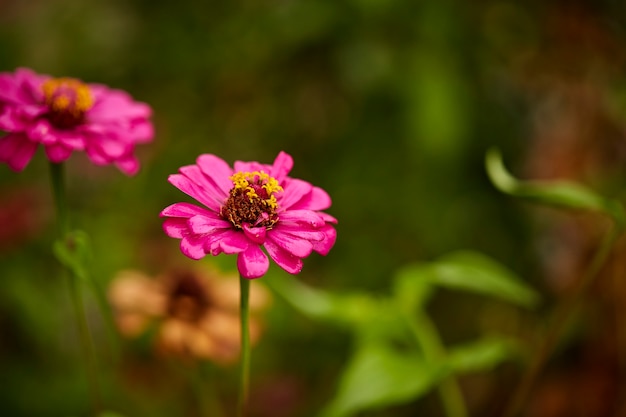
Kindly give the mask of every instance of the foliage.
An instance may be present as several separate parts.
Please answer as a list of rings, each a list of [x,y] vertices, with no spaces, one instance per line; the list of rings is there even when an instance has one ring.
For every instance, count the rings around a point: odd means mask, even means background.
[[[539,376],[526,414],[541,417],[562,397],[561,414],[618,415],[619,377],[615,375],[626,349],[615,329],[626,319],[622,257],[606,252],[594,269],[587,269],[608,222],[622,231],[625,161],[623,141],[626,88],[623,53],[626,6],[619,2],[483,2],[398,0],[187,2],[155,0],[0,2],[0,72],[22,66],[56,76],[72,76],[122,89],[154,108],[155,143],[138,148],[141,172],[129,179],[112,167],[95,167],[81,154],[66,163],[67,195],[76,246],[55,241],[54,209],[46,160],[40,152],[19,176],[0,164],[0,323],[1,415],[94,415],[85,378],[79,336],[60,265],[83,277],[86,312],[98,359],[104,416],[227,416],[236,395],[234,368],[162,358],[153,348],[154,328],[138,339],[123,339],[112,326],[111,312],[102,310],[104,292],[120,269],[140,269],[154,276],[171,267],[188,267],[193,261],[182,259],[176,242],[164,236],[158,212],[181,197],[165,180],[181,166],[190,165],[199,153],[210,152],[231,163],[236,160],[270,161],[282,149],[296,160],[293,175],[321,186],[334,199],[330,214],[339,219],[337,244],[327,257],[311,256],[299,277],[287,276],[274,267],[263,280],[279,294],[267,317],[262,337],[252,356],[251,417],[374,416],[454,415],[459,390],[470,415],[489,415],[504,406],[533,354],[529,348],[582,274],[595,278],[578,305],[585,323],[573,322],[546,377]],[[215,263],[225,271],[236,269],[232,257],[218,258]],[[525,179],[520,181],[507,171],[501,156]],[[568,209],[544,213],[537,205]]]
[[[493,260],[481,254],[466,251],[448,255],[430,263],[407,266],[397,273],[392,282],[393,294],[388,298],[367,294],[349,294],[338,295],[311,288],[297,281],[277,275],[270,280],[270,286],[294,307],[311,318],[340,326],[352,332],[355,340],[353,353],[340,378],[337,394],[321,414],[326,417],[338,417],[355,415],[360,411],[372,408],[379,408],[416,399],[433,389],[444,380],[459,374],[489,370],[503,361],[512,358],[517,350],[516,343],[504,335],[484,338],[450,348],[443,347],[426,311],[427,302],[439,287],[484,294],[526,307],[536,305],[539,295],[506,268]]]

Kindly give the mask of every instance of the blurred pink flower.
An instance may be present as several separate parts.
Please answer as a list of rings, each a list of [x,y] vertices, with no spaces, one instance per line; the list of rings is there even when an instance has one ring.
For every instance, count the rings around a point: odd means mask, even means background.
[[[139,163],[133,153],[136,144],[150,142],[153,137],[153,125],[149,120],[152,110],[147,104],[136,102],[124,91],[111,89],[101,84],[86,84],[73,78],[56,78],[37,74],[27,68],[19,68],[13,73],[0,73],[0,129],[8,133],[0,138],[0,162],[5,162],[15,171],[22,171],[32,158],[39,144],[43,145],[49,161],[57,163],[67,160],[73,151],[85,151],[90,160],[97,165],[115,164],[126,175],[134,175],[139,169]]]
[[[293,165],[293,158],[282,151],[272,165],[250,162],[235,161],[233,170],[224,160],[210,154],[199,155],[196,165],[180,167],[178,174],[170,175],[169,182],[205,206],[201,207],[185,202],[173,204],[163,210],[160,215],[166,218],[162,227],[168,236],[181,239],[180,246],[182,253],[193,259],[203,258],[206,254],[217,255],[221,253],[238,254],[237,263],[240,274],[246,278],[257,278],[263,276],[269,268],[269,261],[261,246],[280,267],[294,275],[302,270],[302,260],[313,251],[326,255],[335,243],[336,231],[331,224],[337,222],[335,218],[321,211],[331,206],[331,199],[325,191],[302,180],[287,177]]]

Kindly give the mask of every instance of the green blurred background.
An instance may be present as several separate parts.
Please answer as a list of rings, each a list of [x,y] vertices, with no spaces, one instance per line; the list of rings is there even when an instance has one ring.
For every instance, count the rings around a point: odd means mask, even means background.
[[[567,284],[564,271],[586,258],[577,247],[579,226],[550,227],[553,221],[494,191],[483,170],[485,149],[500,146],[513,172],[525,177],[570,177],[618,197],[622,191],[626,147],[624,143],[626,4],[620,1],[507,1],[315,0],[269,0],[220,2],[144,0],[0,0],[0,71],[12,71],[21,65],[54,76],[70,76],[119,88],[154,108],[155,142],[137,148],[142,167],[138,175],[129,179],[112,167],[92,167],[84,155],[74,154],[66,165],[73,225],[90,234],[94,250],[92,274],[104,289],[118,270],[134,267],[155,274],[173,262],[185,262],[176,242],[163,234],[158,213],[169,204],[186,198],[165,179],[202,153],[214,153],[227,161],[254,160],[270,163],[281,149],[295,157],[294,175],[326,189],[334,200],[328,212],[339,219],[337,244],[327,257],[311,256],[298,280],[332,291],[365,291],[386,295],[394,271],[410,262],[429,260],[452,250],[472,248],[503,262],[546,296],[547,307]],[[89,405],[70,302],[50,248],[55,233],[46,159],[41,149],[24,172],[17,174],[0,165],[0,414],[8,416],[87,416]],[[266,335],[253,354],[253,394],[254,416],[312,416],[331,398],[336,377],[349,352],[350,336],[300,317],[277,299],[269,314]],[[88,306],[106,371],[105,404],[127,416],[195,415],[192,396],[184,381],[138,346],[131,346],[122,372],[106,368],[109,351],[96,304],[90,298]],[[527,324],[541,322],[542,311],[528,314],[476,297],[443,292],[433,301],[431,313],[448,342],[460,341],[478,332],[497,330],[523,337]],[[589,348],[585,332],[554,368],[555,375],[585,380],[591,374],[602,392],[618,394],[622,380],[616,376],[620,344],[611,326],[596,330],[612,341],[608,358],[583,376],[575,373]],[[462,380],[472,415],[489,415],[501,406],[518,374],[514,365],[505,365],[487,374]],[[362,416],[438,416],[442,411],[434,394],[398,407]],[[592,304],[610,307],[597,309],[597,322],[620,318],[623,293],[612,287],[596,289]],[[551,405],[583,388],[555,383],[534,401]],[[233,370],[211,370],[225,402],[234,397]],[[574,415],[548,413],[549,405],[532,408],[529,415]],[[234,268],[234,257],[219,257],[222,268]]]

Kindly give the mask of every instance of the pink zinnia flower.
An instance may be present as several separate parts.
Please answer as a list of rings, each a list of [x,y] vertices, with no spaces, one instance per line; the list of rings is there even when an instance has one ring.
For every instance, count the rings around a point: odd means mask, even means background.
[[[67,160],[73,151],[85,151],[90,160],[97,165],[115,164],[124,174],[133,175],[139,170],[139,163],[133,153],[136,144],[149,142],[153,136],[153,127],[150,121],[151,109],[148,105],[135,101],[124,91],[111,89],[101,84],[86,84],[73,78],[55,78],[45,75],[39,75],[28,69],[21,68],[12,73],[0,73],[0,129],[8,133],[0,138],[0,162],[5,162],[15,171],[22,171],[32,158],[39,144],[43,145],[49,161],[57,163]]]
[[[335,218],[321,211],[331,206],[331,199],[325,191],[302,180],[287,177],[294,164],[291,156],[281,151],[272,165],[250,162],[235,161],[234,170],[223,160],[211,154],[200,155],[197,159],[197,164],[180,168],[178,174],[169,175],[169,182],[205,206],[201,207],[188,203],[176,203],[163,210],[160,215],[167,218],[162,226],[169,237],[181,239],[180,246],[182,253],[193,259],[199,259],[210,253],[215,256],[221,253],[238,254],[237,264],[240,274],[246,278],[257,278],[263,276],[269,268],[269,261],[261,246],[280,267],[294,275],[302,270],[302,260],[314,251],[326,255],[335,243],[336,231],[331,224],[337,222]]]

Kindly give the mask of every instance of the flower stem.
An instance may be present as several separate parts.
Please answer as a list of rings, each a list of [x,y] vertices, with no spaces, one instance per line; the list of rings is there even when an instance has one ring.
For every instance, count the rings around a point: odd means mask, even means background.
[[[243,417],[246,415],[246,410],[248,398],[250,365],[250,355],[249,318],[249,298],[250,280],[240,276],[240,310],[241,332],[241,355],[240,372],[239,389],[238,410],[237,417]]]
[[[84,307],[82,292],[80,286],[80,278],[73,268],[66,267],[66,273],[69,277],[69,285],[70,295],[75,312],[77,321],[77,325],[85,362],[86,372],[91,394],[93,406],[96,412],[100,409],[100,393],[96,359]],[[57,214],[57,217],[59,241],[63,244],[70,253],[73,249],[74,243],[70,235],[70,225],[66,201],[65,186],[65,178],[64,165],[60,163],[50,163],[50,175],[52,187],[52,192]]]
[[[61,163],[50,163],[50,175],[52,186],[53,197],[57,215],[57,224],[59,237],[63,240],[65,240],[70,230],[66,204],[65,187],[64,179],[65,175],[64,165]]]
[[[607,233],[598,248],[588,267],[571,292],[557,307],[547,331],[546,335],[538,347],[536,353],[532,356],[533,360],[528,368],[503,414],[504,417],[514,417],[518,415],[529,394],[536,379],[552,353],[554,348],[561,337],[569,322],[579,307],[585,293],[589,286],[600,271],[611,251],[615,242],[621,233],[620,227],[613,227],[611,231]]]
[[[445,358],[446,352],[437,330],[433,322],[426,316],[424,312],[419,311],[416,316],[407,317],[407,321],[423,351],[425,358],[429,361],[437,361]],[[455,377],[451,375],[441,381],[438,388],[440,395],[447,417],[466,417],[468,414],[463,396]]]
[[[72,301],[77,319],[77,324],[83,352],[85,359],[86,370],[94,409],[97,411],[100,409],[100,391],[96,359],[91,335],[86,317],[81,289],[79,280],[72,276],[69,283],[70,287]]]

